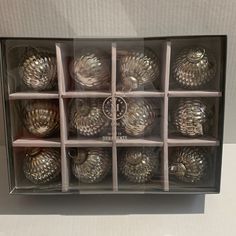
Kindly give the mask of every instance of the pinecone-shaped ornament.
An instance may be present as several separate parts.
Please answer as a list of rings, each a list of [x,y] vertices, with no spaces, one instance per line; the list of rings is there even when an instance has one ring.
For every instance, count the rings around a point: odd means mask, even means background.
[[[173,77],[176,82],[182,87],[190,89],[196,89],[201,87],[216,77],[216,61],[213,55],[203,47],[194,47],[192,48],[188,48],[183,50],[176,58],[173,67]]]
[[[111,169],[111,163],[112,158],[111,155],[107,149],[103,148],[80,148],[78,149],[70,149],[68,153],[69,157],[71,157],[73,161],[72,166],[72,172],[75,177],[80,181],[83,183],[87,183],[89,184],[94,183],[98,183],[100,182],[107,176]]]
[[[157,173],[159,166],[159,153],[154,150],[155,149],[149,148],[129,148],[125,150],[124,150],[122,154],[121,159],[119,166],[120,171],[123,176],[130,182],[135,183],[145,183],[150,182],[152,177]]]
[[[50,136],[56,132],[59,128],[59,120],[60,122],[59,114],[59,110],[58,103],[54,101],[44,100],[33,100],[22,104],[23,123],[28,132],[38,137],[46,137]]]
[[[110,79],[111,75],[110,68],[110,59],[109,55],[105,52],[99,49],[93,48],[84,48],[79,51],[71,61],[69,66],[70,74],[74,81],[84,89],[93,90],[99,90],[107,88],[110,86]]]
[[[49,90],[54,88],[56,86],[57,82],[57,67],[55,54],[52,53],[47,50],[43,49],[39,50],[31,48],[26,51],[26,52],[23,56],[22,62],[21,62],[19,66],[19,70],[20,78],[21,76],[23,82],[27,87],[28,88],[37,91]]]
[[[33,148],[31,149],[30,149],[26,152],[23,164],[23,171],[25,175],[25,177],[33,183],[36,184],[44,184],[49,183],[55,180],[59,177],[61,170],[60,152],[58,149],[54,148]]]
[[[120,58],[119,64],[119,68],[121,76],[121,80],[123,85],[123,89],[126,90],[136,90],[145,86],[151,84],[155,81],[159,82],[160,76],[160,65],[159,60],[157,56],[151,49],[147,48],[134,48],[124,53]]]
[[[183,182],[190,183],[196,183],[202,180],[207,176],[209,169],[209,161],[207,155],[207,151],[202,148],[198,147],[181,147],[176,150],[176,153],[174,157],[170,162],[169,167],[169,171],[171,175]]]
[[[71,126],[72,131],[77,131],[80,135],[87,136],[93,136],[97,135],[101,133],[107,129],[109,124],[110,124],[110,120],[105,116],[102,109],[103,103],[104,102],[100,99],[74,99],[71,104],[69,116],[70,128]]]

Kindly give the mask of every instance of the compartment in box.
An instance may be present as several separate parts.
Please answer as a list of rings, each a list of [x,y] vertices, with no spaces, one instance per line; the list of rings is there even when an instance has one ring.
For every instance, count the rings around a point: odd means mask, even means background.
[[[163,68],[165,63],[164,58],[165,57],[164,50],[165,45],[163,40],[157,40],[137,39],[135,40],[121,40],[117,42],[117,91],[122,91],[126,94],[134,94],[140,91],[151,92],[159,92],[163,91]]]
[[[169,87],[171,91],[172,90],[179,90],[183,91],[187,90],[206,91],[222,91],[223,87],[223,81],[225,66],[225,39],[221,37],[206,37],[194,37],[182,39],[183,38],[172,39],[171,42],[172,46],[171,53],[170,83]]]
[[[220,166],[221,160],[220,151],[219,147],[200,146],[196,147],[193,143],[192,146],[187,146],[173,147],[169,148],[169,177],[170,191],[178,192],[181,191],[185,192],[190,191],[191,192],[197,191],[208,192],[212,191],[216,192],[219,191],[219,186]]]
[[[158,147],[153,147],[137,146],[135,147],[123,147],[117,149],[118,161],[117,159],[118,165],[118,191],[125,191],[130,192],[134,191],[141,192],[150,191],[154,192],[163,191],[164,182],[163,171],[163,153],[162,149]]]
[[[60,149],[58,148],[46,147],[48,148],[42,147],[36,147],[20,148],[18,147],[13,149],[13,161],[14,171],[15,189],[25,191],[31,190],[38,191],[42,190],[48,192],[57,191],[61,190],[61,162]]]
[[[69,186],[70,191],[88,192],[93,191],[91,192],[108,191],[112,191],[113,187],[112,184],[113,180],[112,169],[112,152],[111,148],[101,147],[93,147],[85,148],[71,147],[66,149],[67,160],[69,158],[69,175],[70,179]]]

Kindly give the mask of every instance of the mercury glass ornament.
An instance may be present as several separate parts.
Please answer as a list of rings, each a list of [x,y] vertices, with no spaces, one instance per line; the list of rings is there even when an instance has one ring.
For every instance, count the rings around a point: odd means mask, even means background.
[[[121,78],[124,90],[136,90],[140,88],[141,87],[152,84],[156,79],[157,82],[160,78],[160,65],[159,60],[157,56],[151,49],[147,48],[136,48],[126,52],[125,54],[120,57],[119,65],[120,75],[121,73]]]
[[[94,136],[99,134],[104,131],[108,127],[109,123],[110,123],[108,118],[104,115],[102,108],[103,102],[101,99],[73,99],[71,105],[70,109],[69,118],[70,126],[73,131],[77,131],[80,135],[87,136]]]
[[[152,100],[149,100],[144,98],[140,99],[135,99],[131,98],[126,100],[127,102],[127,111],[123,116],[121,119],[121,124],[123,128],[126,133],[127,134],[131,136],[141,136],[149,133],[155,124],[156,120],[157,122],[158,111],[157,107]]]
[[[68,154],[72,159],[73,160],[72,167],[72,172],[75,177],[79,179],[82,183],[86,183],[90,184],[94,183],[98,183],[100,182],[107,176],[111,169],[111,163],[112,158],[108,150],[104,148],[81,148],[77,149],[70,149],[68,153]]]
[[[174,157],[171,161],[169,166],[170,174],[183,182],[190,183],[196,183],[204,179],[207,175],[208,167],[208,163],[207,152],[205,149],[198,147],[180,147],[182,148],[178,148]]]
[[[193,99],[187,98],[185,99],[181,99],[177,107],[174,111],[174,124],[178,132],[179,132],[183,135],[187,136],[192,137],[202,136],[208,133],[211,122],[211,113],[209,108],[207,104],[201,100],[199,99]]]
[[[60,174],[61,170],[60,152],[58,149],[54,148],[32,148],[27,151],[23,162],[23,171],[25,175],[25,177],[33,183],[36,184],[44,184],[49,183],[56,179]]]
[[[212,54],[202,47],[195,47],[189,48],[183,50],[176,58],[173,67],[173,78],[177,81],[179,85],[185,88],[192,89],[196,89],[201,87],[208,82],[215,78],[216,74],[216,61]]]
[[[34,100],[27,102],[24,104],[22,104],[22,108],[23,122],[25,127],[28,131],[30,133],[38,137],[46,137],[50,136],[56,132],[59,128],[59,120],[60,122],[58,103],[54,102],[55,101],[41,100]]]
[[[80,50],[75,56],[73,60],[70,63],[69,69],[71,77],[73,78],[75,82],[85,89],[95,90],[99,90],[107,88],[110,86],[110,80],[111,76],[110,67],[111,67],[110,63],[110,59],[109,55],[105,52],[99,49],[93,48],[86,48]]]
[[[123,153],[119,167],[122,175],[130,182],[135,183],[145,183],[150,181],[151,179],[157,172],[159,165],[159,153],[155,152],[153,148],[127,148]]]
[[[56,59],[55,55],[49,52],[37,50],[35,49],[29,49],[23,57],[22,61],[19,67],[19,72],[23,82],[28,88],[37,91],[49,90],[55,87],[57,80],[57,72]]]

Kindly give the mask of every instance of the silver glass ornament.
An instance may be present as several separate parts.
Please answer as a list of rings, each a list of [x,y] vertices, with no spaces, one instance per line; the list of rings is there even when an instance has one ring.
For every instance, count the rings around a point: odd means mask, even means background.
[[[83,183],[87,183],[91,184],[94,183],[98,183],[100,182],[107,176],[111,169],[111,163],[112,158],[108,150],[104,148],[81,148],[77,149],[73,149],[69,150],[69,156],[72,157],[73,162],[72,165],[72,171],[73,175],[77,178]]]
[[[126,112],[121,119],[121,124],[123,128],[126,133],[127,134],[131,136],[141,136],[146,134],[149,133],[155,124],[158,115],[158,111],[157,107],[153,101],[144,98],[140,99],[135,99],[131,98],[126,100],[127,102],[127,110]]]
[[[50,136],[56,132],[59,128],[59,120],[60,122],[58,103],[54,102],[55,101],[41,100],[34,100],[27,102],[24,104],[22,104],[22,108],[23,122],[25,127],[28,131],[30,133],[38,137],[46,137]]]
[[[70,63],[69,68],[70,74],[74,81],[79,84],[82,88],[87,89],[91,89],[98,90],[108,88],[110,84],[110,79],[111,75],[110,68],[110,58],[108,54],[103,51],[99,49],[93,48],[86,48],[80,50],[75,56]]]
[[[171,175],[184,182],[189,183],[196,183],[204,179],[207,175],[208,168],[209,164],[208,163],[207,152],[203,148],[197,147],[180,147],[182,148],[178,148],[174,157],[171,161],[169,165],[169,171]]]
[[[103,102],[101,99],[73,99],[71,105],[69,115],[69,121],[72,131],[76,131],[80,134],[84,136],[92,136],[97,135],[104,131],[108,126],[110,122],[108,118],[104,115],[102,108]]]
[[[179,103],[174,111],[174,116],[173,120],[177,131],[186,136],[193,137],[202,136],[208,133],[209,131],[210,126],[211,122],[211,112],[207,104],[201,100],[199,99],[195,99],[187,98],[185,99],[181,99]]]
[[[159,154],[156,152],[151,148],[127,148],[123,153],[119,166],[120,171],[123,176],[129,181],[133,183],[145,183],[150,181],[151,179],[157,172],[159,165]]]
[[[54,148],[32,148],[27,151],[23,162],[23,170],[25,177],[33,183],[36,184],[44,184],[49,183],[56,179],[60,174],[61,170],[60,152],[58,149]]]
[[[19,67],[19,72],[23,82],[28,88],[36,91],[49,90],[56,86],[57,80],[57,70],[56,59],[55,55],[49,52],[37,50],[35,49],[29,49],[23,57],[22,61]]]
[[[119,68],[121,76],[121,80],[123,85],[123,89],[126,90],[135,90],[140,88],[141,87],[151,84],[156,80],[157,82],[160,78],[160,65],[159,60],[157,56],[151,49],[147,48],[136,48],[126,52],[125,54],[120,57],[119,66]]]
[[[178,82],[179,85],[185,88],[192,89],[199,88],[216,77],[216,61],[212,54],[202,47],[194,47],[192,48],[188,48],[183,50],[176,58],[173,67],[173,76],[174,80]]]

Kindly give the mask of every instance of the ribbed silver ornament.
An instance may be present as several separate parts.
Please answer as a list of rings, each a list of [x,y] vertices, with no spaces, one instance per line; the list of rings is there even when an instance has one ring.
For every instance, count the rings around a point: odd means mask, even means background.
[[[82,183],[86,183],[90,184],[94,183],[98,183],[100,182],[107,176],[111,169],[111,163],[112,157],[109,152],[109,151],[104,148],[81,148],[77,149],[74,149],[69,151],[69,156],[72,157],[73,162],[72,165],[72,172],[75,177]]]
[[[23,171],[25,175],[25,177],[33,183],[36,184],[44,184],[49,183],[53,181],[60,175],[61,169],[60,152],[58,149],[54,148],[32,148],[27,151],[23,162]]]
[[[49,90],[55,87],[57,82],[57,70],[56,59],[55,55],[51,53],[44,50],[42,51],[34,49],[29,49],[24,55],[19,67],[19,72],[23,82],[28,88],[36,91]]]
[[[25,127],[28,131],[30,133],[38,137],[46,137],[50,136],[56,132],[59,128],[59,120],[60,122],[58,103],[52,101],[44,100],[34,100],[27,102],[24,104],[22,104],[22,108],[23,122]]]
[[[119,68],[123,85],[124,90],[136,90],[140,88],[141,87],[152,84],[156,79],[157,82],[160,78],[160,65],[159,60],[157,56],[151,49],[147,48],[134,48],[134,49],[127,51],[124,56],[123,54],[120,58],[119,63]]]
[[[93,48],[84,48],[77,53],[70,63],[69,69],[71,77],[73,78],[75,82],[85,89],[96,90],[104,89],[110,87],[110,79],[111,75],[110,68],[110,58],[108,54],[103,51],[99,49]]]
[[[215,79],[216,73],[216,61],[213,55],[203,47],[194,47],[192,48],[188,48],[183,50],[176,58],[173,67],[173,76],[174,80],[178,82],[179,85],[185,88],[192,89],[196,89],[201,87],[210,81]]]
[[[127,149],[123,151],[123,155],[121,156],[121,160],[119,166],[120,171],[123,176],[130,182],[135,183],[143,183],[150,182],[152,177],[157,173],[159,165],[159,154],[156,152],[151,148],[127,148]]]
[[[211,113],[209,108],[207,104],[201,100],[199,99],[195,99],[188,98],[184,99],[181,99],[177,106],[177,107],[174,111],[174,119],[173,121],[177,131],[181,133],[183,135],[191,137],[202,136],[207,134],[209,130],[211,121],[210,115]]]
[[[87,136],[94,136],[99,134],[105,130],[108,126],[110,122],[108,118],[104,115],[102,108],[103,102],[101,99],[74,99],[71,104],[69,115],[69,120],[70,126],[73,131],[77,131],[80,135]]]
[[[144,98],[140,99],[140,98],[135,99],[131,98],[126,100],[127,104],[127,111],[121,119],[121,124],[123,128],[126,133],[127,134],[131,136],[141,136],[149,133],[155,124],[157,120],[158,113],[158,109],[154,102],[150,100]]]
[[[180,147],[182,148],[178,148],[174,157],[171,161],[169,165],[170,174],[180,180],[187,183],[196,183],[202,180],[207,176],[209,170],[208,166],[209,167],[207,155],[207,151],[202,148],[198,147]]]

